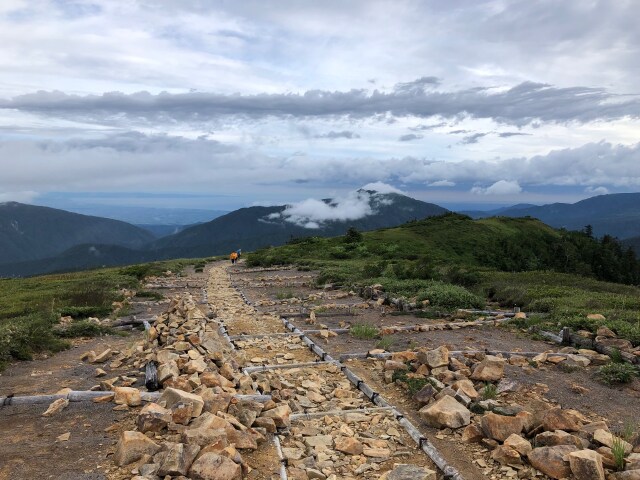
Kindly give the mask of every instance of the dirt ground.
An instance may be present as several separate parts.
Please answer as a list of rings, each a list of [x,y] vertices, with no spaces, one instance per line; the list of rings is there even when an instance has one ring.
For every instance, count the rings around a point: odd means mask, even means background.
[[[579,410],[590,418],[606,420],[613,429],[628,424],[638,424],[636,409],[629,406],[640,404],[640,383],[638,379],[623,387],[610,387],[601,383],[596,377],[597,366],[567,371],[558,366],[546,365],[537,368],[529,367],[522,368],[508,365],[505,371],[505,379],[516,382],[517,391],[535,390],[545,392],[544,397],[549,403]],[[535,340],[521,331],[501,326],[485,326],[424,332],[404,331],[384,336],[391,344],[387,351],[401,351],[418,347],[435,348],[444,344],[451,350],[487,350],[535,352],[558,351],[560,347],[549,342]],[[366,361],[351,361],[347,364],[371,386],[378,388],[385,398],[403,410],[440,451],[447,460],[461,472],[465,479],[486,478],[482,470],[472,460],[483,452],[472,452],[473,447],[455,442],[423,424],[416,411],[418,407],[400,386],[384,384],[381,375],[368,367]],[[307,286],[300,288],[293,286],[283,289],[276,286],[255,288],[251,277],[258,275],[267,283],[269,276],[290,277],[302,274],[293,270],[283,272],[238,273],[233,280],[241,278],[245,295],[260,311],[307,312],[312,308],[330,304],[355,304],[363,301],[357,297],[333,298],[337,293]],[[323,313],[332,312],[331,316],[317,318],[315,324],[309,324],[308,317],[292,316],[288,320],[302,330],[322,328],[342,328],[361,323],[384,329],[393,326],[404,326],[445,323],[456,317],[427,319],[410,315],[392,315],[389,308],[375,306],[369,309],[354,308],[348,311],[356,315],[347,315],[339,309],[322,309]],[[317,334],[309,334],[311,338],[336,359],[340,354],[362,352],[379,348],[380,338],[365,340],[342,334],[327,339]],[[576,393],[575,385],[588,389],[586,393]],[[321,300],[309,300],[309,295],[324,296]],[[282,299],[283,291],[295,298]]]

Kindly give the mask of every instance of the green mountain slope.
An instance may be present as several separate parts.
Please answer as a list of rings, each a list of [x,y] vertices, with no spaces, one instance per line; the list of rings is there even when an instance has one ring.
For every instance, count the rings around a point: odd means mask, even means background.
[[[76,245],[94,243],[107,244],[131,248],[138,248],[154,239],[153,235],[142,229],[121,221],[76,214],[52,208],[28,205],[12,202],[0,203],[0,264],[21,262],[52,257]]]
[[[516,271],[549,270],[568,273],[576,273],[614,282],[631,283],[640,282],[640,263],[616,241],[610,237],[597,241],[580,232],[558,231],[535,219],[498,217],[476,220],[457,214],[448,214],[387,229],[362,233],[360,239],[349,241],[348,236],[329,239],[315,238],[301,241],[281,247],[261,250],[250,255],[249,262],[254,265],[306,262],[316,266],[330,267],[336,274],[335,280],[370,276],[391,275],[399,279],[432,278],[440,272],[454,269]]]
[[[200,257],[227,253],[238,248],[248,251],[271,245],[280,245],[294,238],[307,237],[313,235],[326,237],[344,234],[350,226],[363,231],[398,225],[411,220],[442,214],[448,210],[433,204],[427,203],[399,194],[380,194],[369,191],[372,214],[355,220],[322,222],[318,228],[307,228],[282,218],[281,214],[285,212],[286,206],[244,208],[215,219],[209,222],[188,228],[181,232],[155,241],[151,248],[157,251],[162,258],[181,257]],[[331,200],[325,200],[326,204],[331,204]]]
[[[524,208],[520,205],[499,210],[501,216],[521,217],[530,216],[539,219],[545,223],[557,228],[565,228],[569,230],[581,230],[587,225],[592,225],[595,236],[612,235],[622,239],[640,235],[640,193],[621,193],[592,197],[573,204],[557,203],[547,205]],[[473,212],[473,218],[485,218],[491,216],[492,212]]]

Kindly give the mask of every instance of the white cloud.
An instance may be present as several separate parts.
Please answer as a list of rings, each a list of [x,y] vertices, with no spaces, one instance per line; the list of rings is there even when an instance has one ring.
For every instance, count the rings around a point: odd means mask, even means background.
[[[452,187],[456,185],[456,183],[451,181],[445,180],[441,180],[433,182],[432,182],[428,184],[428,186],[433,187]]]
[[[11,202],[30,203],[38,196],[38,192],[30,191],[0,191],[0,203],[5,202]]]
[[[486,188],[476,186],[471,189],[472,193],[483,195],[512,195],[521,193],[522,189],[518,182],[516,181],[499,180],[490,186]]]
[[[378,194],[371,194],[361,191],[354,191],[344,196],[331,199],[331,201],[326,201],[314,199],[308,199],[288,206],[279,216],[285,221],[310,229],[316,229],[327,222],[336,221],[347,221],[360,219],[375,213],[372,203],[378,200],[388,200],[377,198]],[[269,219],[275,219],[278,215],[272,214]]]
[[[376,182],[369,183],[361,187],[362,190],[374,191],[382,194],[393,193],[401,194],[405,194],[403,191],[389,184],[380,181]]]
[[[590,186],[585,189],[585,193],[592,195],[604,195],[609,193],[609,189],[603,186],[598,186],[596,187]]]

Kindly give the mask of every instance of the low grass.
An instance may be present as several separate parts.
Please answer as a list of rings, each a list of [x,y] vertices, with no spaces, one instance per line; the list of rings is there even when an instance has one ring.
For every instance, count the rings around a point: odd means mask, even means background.
[[[408,391],[412,396],[418,392],[428,384],[429,380],[425,378],[420,377],[418,378],[414,377],[410,377],[407,370],[395,370],[392,376],[393,382],[398,381],[406,385]]]
[[[603,366],[598,369],[598,378],[603,382],[609,385],[617,385],[629,383],[636,377],[639,375],[638,369],[636,366],[626,363],[616,363],[612,362]]]
[[[113,312],[113,303],[124,300],[121,290],[138,288],[143,278],[150,275],[159,276],[168,270],[179,272],[194,260],[174,260],[118,268],[109,268],[70,273],[49,275],[26,278],[0,279],[0,370],[10,361],[31,359],[34,354],[42,352],[56,352],[70,346],[65,339],[80,336],[94,336],[113,332],[109,329],[86,320],[90,317],[105,317]],[[72,316],[74,321],[64,329],[58,323],[61,316]],[[118,314],[125,315],[127,305]],[[142,291],[142,296],[151,297],[152,292],[146,294]]]
[[[377,342],[376,347],[382,349],[389,351],[389,349],[393,346],[394,342],[393,338],[389,336],[382,336],[380,340]]]
[[[279,301],[280,300],[290,299],[295,297],[295,293],[290,289],[283,289],[285,290],[280,290],[276,292],[276,297]]]
[[[484,387],[482,389],[482,396],[484,400],[496,399],[497,395],[497,386],[493,384],[489,383],[485,383]]]
[[[625,449],[625,441],[619,437],[613,436],[611,448],[611,452],[615,463],[616,470],[620,471],[624,470],[625,464],[625,458],[626,454]]]
[[[355,324],[350,327],[349,333],[354,337],[360,339],[366,339],[370,340],[375,338],[378,336],[379,332],[377,328],[371,325],[367,324]]]

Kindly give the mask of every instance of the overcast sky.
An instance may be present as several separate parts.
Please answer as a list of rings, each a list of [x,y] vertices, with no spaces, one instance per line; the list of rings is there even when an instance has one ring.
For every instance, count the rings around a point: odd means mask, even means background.
[[[0,199],[44,203],[55,197],[85,202],[224,209],[342,195],[371,182],[381,182],[421,199],[446,205],[570,202],[598,194],[640,190],[640,4],[640,0],[434,1],[324,1],[31,0],[1,0],[0,7]]]

